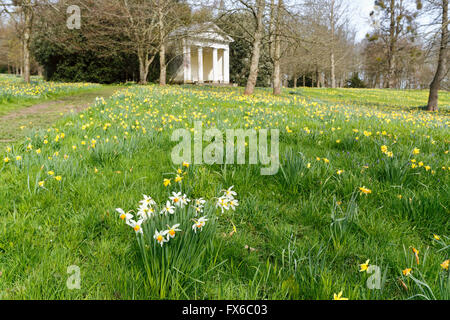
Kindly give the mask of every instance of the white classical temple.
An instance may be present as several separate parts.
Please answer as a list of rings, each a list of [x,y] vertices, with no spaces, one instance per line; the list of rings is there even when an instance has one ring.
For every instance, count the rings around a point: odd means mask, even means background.
[[[182,55],[183,59],[176,69],[172,82],[183,83],[197,83],[230,84],[229,68],[230,54],[229,44],[234,41],[231,37],[226,34],[216,25],[212,23],[206,23],[204,24],[199,24],[177,30],[171,34],[171,38],[180,44],[177,46],[183,49]]]

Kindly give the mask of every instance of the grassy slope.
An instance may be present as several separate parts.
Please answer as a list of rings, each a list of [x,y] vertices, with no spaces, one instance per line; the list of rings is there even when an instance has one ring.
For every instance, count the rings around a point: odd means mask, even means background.
[[[52,124],[64,114],[71,110],[76,110],[87,106],[95,101],[95,97],[109,97],[120,87],[114,86],[104,86],[100,88],[92,88],[79,90],[70,94],[55,94],[46,98],[34,99],[18,99],[14,102],[4,103],[0,103],[0,148],[3,148],[23,138],[25,133],[24,129],[31,127],[36,129],[39,128],[46,128]],[[33,111],[26,110],[29,108],[40,104],[39,110]]]
[[[439,279],[443,276],[439,264],[448,257],[448,249],[439,251],[442,246],[431,238],[435,234],[449,236],[449,187],[448,170],[439,169],[448,165],[448,117],[417,112],[395,113],[363,108],[326,106],[308,102],[287,93],[278,100],[262,92],[252,99],[242,99],[235,89],[193,89],[177,87],[164,89],[150,87],[131,90],[79,115],[69,115],[47,132],[30,132],[33,149],[42,148],[40,155],[24,151],[28,142],[16,146],[10,157],[21,154],[24,161],[0,166],[0,244],[0,298],[70,298],[145,299],[153,297],[144,276],[133,233],[118,220],[113,208],[120,207],[131,209],[145,192],[162,203],[168,195],[161,182],[167,172],[172,172],[170,134],[175,126],[192,126],[192,120],[204,119],[223,129],[230,127],[279,127],[281,131],[281,158],[285,168],[274,177],[259,176],[259,166],[194,166],[190,184],[194,190],[189,196],[212,198],[222,188],[235,185],[241,204],[237,211],[220,216],[220,229],[215,242],[223,244],[217,262],[227,261],[206,276],[191,275],[199,280],[184,293],[178,287],[172,290],[170,298],[291,298],[328,299],[341,290],[351,299],[379,298],[400,300],[421,292],[410,277],[403,279],[410,291],[404,292],[398,281],[404,268],[413,267],[413,275],[421,279],[420,272],[438,298],[448,298],[448,283],[440,290]],[[368,260],[386,270],[386,282],[382,291],[366,289],[368,274],[358,272],[358,265]],[[71,265],[80,265],[82,274],[82,289],[71,291],[66,288],[66,268]],[[411,150],[415,147],[422,149],[416,159],[430,165],[435,172],[410,169]],[[379,149],[384,143],[396,154],[394,162],[389,162]],[[410,245],[420,250],[421,264],[416,267]],[[363,197],[356,191],[363,186],[369,187],[373,193]],[[64,179],[59,183],[46,174],[52,169]],[[332,223],[331,215],[334,209],[344,221]],[[232,221],[238,232],[232,236],[223,236],[232,230]],[[46,179],[45,189],[40,189],[36,182]],[[56,142],[55,135],[65,132],[65,138]],[[88,148],[92,139],[97,140],[96,149]],[[169,115],[182,118],[181,122],[170,120]],[[362,134],[364,129],[373,133],[369,138]],[[104,129],[105,123],[112,123],[111,127]],[[245,250],[246,244],[256,250]]]

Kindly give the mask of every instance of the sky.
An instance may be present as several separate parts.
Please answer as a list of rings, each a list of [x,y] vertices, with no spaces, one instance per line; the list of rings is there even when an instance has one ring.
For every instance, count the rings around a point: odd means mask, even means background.
[[[369,20],[370,13],[374,7],[374,0],[347,0],[353,8],[355,14],[351,14],[352,23],[355,27],[357,32],[356,41],[362,40],[370,29]]]

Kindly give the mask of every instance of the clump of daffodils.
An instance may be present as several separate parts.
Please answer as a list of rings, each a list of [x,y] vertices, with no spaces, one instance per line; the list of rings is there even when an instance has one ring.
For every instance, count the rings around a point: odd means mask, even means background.
[[[389,151],[387,146],[386,145],[382,145],[384,146],[381,146],[381,152],[390,158],[392,158],[394,155],[392,151]]]
[[[172,192],[167,201],[158,207],[157,203],[151,196],[143,195],[143,199],[139,202],[136,213],[132,211],[126,212],[120,208],[116,209],[120,219],[133,229],[137,235],[152,234],[155,243],[162,247],[166,244],[175,239],[179,233],[185,232],[192,232],[196,234],[203,231],[209,220],[208,215],[197,217],[203,215],[207,201],[203,198],[193,199],[189,199],[187,195],[180,192]],[[217,207],[221,209],[222,213],[226,210],[235,210],[239,204],[236,198],[237,194],[231,186],[228,190],[223,190],[223,195],[218,198]],[[190,231],[187,224],[193,223]]]
[[[237,206],[239,206],[239,203],[237,199],[235,199],[235,196],[238,196],[236,192],[232,190],[234,186],[233,186],[226,190],[222,190],[223,194],[222,196],[217,199],[216,207],[221,209],[222,213],[224,213],[224,211],[229,211],[231,208],[234,212],[235,211]]]

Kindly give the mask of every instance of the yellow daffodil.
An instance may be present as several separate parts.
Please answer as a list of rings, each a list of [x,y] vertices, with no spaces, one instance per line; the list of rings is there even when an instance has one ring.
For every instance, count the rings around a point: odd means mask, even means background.
[[[166,187],[170,185],[171,185],[171,179],[164,179],[163,181],[163,185]]]
[[[449,269],[450,259],[445,260],[440,266],[445,270],[448,270]]]
[[[362,187],[361,187],[358,189],[362,192],[360,193],[363,194],[367,195],[372,193],[372,191],[364,186]]]
[[[333,298],[333,300],[348,300],[348,298],[342,297],[343,293],[343,291],[340,291],[338,294],[334,293]]]
[[[367,272],[368,270],[370,259],[368,259],[365,263],[358,265],[360,266],[360,270],[358,271],[363,272]]]
[[[411,273],[412,269],[411,268],[407,268],[402,271],[402,272],[404,276],[409,276]]]

